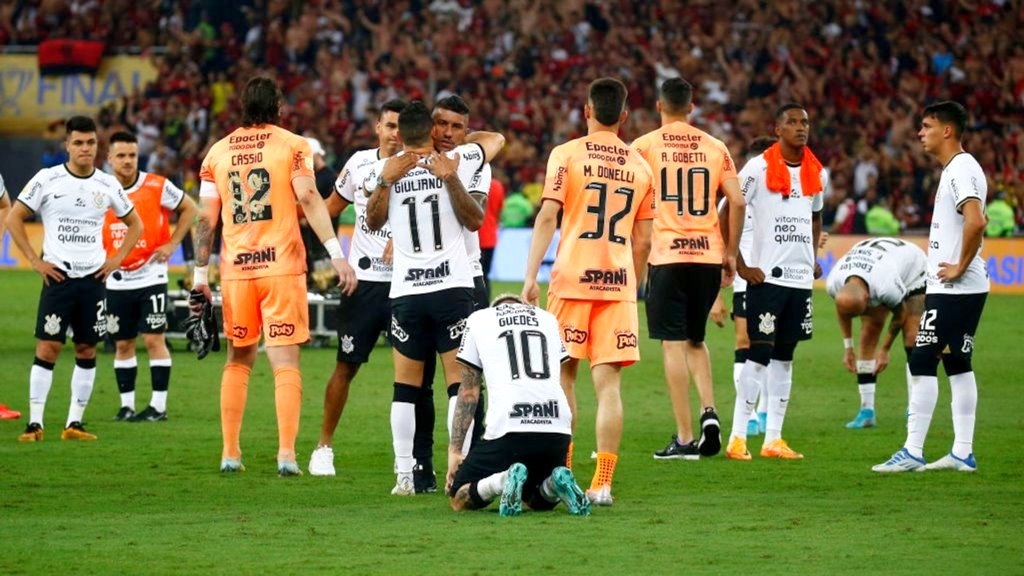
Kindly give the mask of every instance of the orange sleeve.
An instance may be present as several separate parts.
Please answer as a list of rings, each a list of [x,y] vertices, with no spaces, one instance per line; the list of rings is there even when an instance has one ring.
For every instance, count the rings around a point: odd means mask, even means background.
[[[640,206],[638,207],[637,220],[650,220],[655,218],[656,214],[656,198],[653,186],[653,176],[649,166],[645,164],[643,168],[646,176],[646,191],[641,187],[638,191],[641,195],[642,200]]]
[[[215,182],[215,173],[212,165],[213,163],[212,159],[213,159],[218,148],[214,145],[208,152],[202,163],[199,175],[200,181],[206,181]]]
[[[293,157],[290,176],[291,180],[303,176],[314,177],[314,161],[311,148],[307,140],[301,137],[296,136],[291,139],[290,146],[292,151]]]
[[[723,155],[723,159],[721,173],[721,181],[725,181],[734,178],[738,178],[738,174],[734,163],[728,148],[724,143],[720,143]]]
[[[552,199],[564,204],[568,186],[569,174],[568,160],[570,155],[569,150],[570,144],[564,144],[554,148],[549,157],[542,199]]]
[[[650,140],[647,134],[638,138],[632,143],[631,147],[646,160],[650,162],[648,155],[650,151]]]

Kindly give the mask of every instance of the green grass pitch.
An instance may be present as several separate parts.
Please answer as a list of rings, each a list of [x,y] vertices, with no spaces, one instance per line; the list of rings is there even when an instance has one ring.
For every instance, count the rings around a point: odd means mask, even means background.
[[[242,439],[247,473],[225,477],[217,472],[220,453],[219,382],[223,353],[199,362],[176,341],[167,423],[119,424],[110,420],[119,407],[110,354],[100,354],[97,383],[85,420],[100,440],[83,444],[59,441],[59,432],[67,413],[72,355],[67,348],[58,363],[46,413],[47,437],[42,444],[20,444],[15,440],[27,421],[28,374],[33,352],[32,332],[40,280],[33,272],[2,271],[0,279],[0,401],[25,412],[20,421],[0,421],[0,574],[218,573],[453,574],[661,574],[693,572],[719,574],[944,573],[1023,574],[1024,440],[1021,298],[989,297],[977,340],[975,366],[979,382],[976,474],[930,473],[881,477],[868,469],[894,452],[905,438],[903,355],[893,353],[893,364],[880,380],[877,397],[879,428],[852,432],[843,427],[859,407],[855,379],[841,367],[842,345],[828,296],[816,291],[815,339],[798,347],[792,397],[784,435],[807,458],[801,462],[758,459],[759,440],[752,439],[753,462],[734,462],[720,456],[698,462],[654,461],[651,456],[674,432],[657,343],[642,337],[642,362],[624,371],[625,430],[615,484],[616,503],[585,518],[570,517],[562,509],[505,519],[495,509],[455,515],[441,494],[399,499],[388,494],[394,482],[389,417],[392,376],[389,349],[380,345],[355,382],[336,437],[337,478],[277,478],[272,373],[262,357],[252,376]],[[318,436],[324,387],[334,363],[333,349],[303,350],[304,395],[298,450],[303,470]],[[719,410],[727,434],[733,405],[731,328],[708,328]],[[579,413],[575,469],[584,486],[592,473],[594,402],[588,376],[578,383]],[[925,452],[931,461],[946,452],[953,442],[945,377],[940,379],[940,399]],[[444,386],[438,385],[435,462],[442,471],[445,459]],[[141,352],[138,408],[149,399],[149,377]]]

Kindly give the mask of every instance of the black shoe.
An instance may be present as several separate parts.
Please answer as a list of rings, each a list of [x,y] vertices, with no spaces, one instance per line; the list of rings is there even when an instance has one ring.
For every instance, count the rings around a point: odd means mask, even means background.
[[[437,481],[431,462],[425,465],[418,464],[413,467],[413,478],[415,493],[419,494],[424,493],[437,493]]]
[[[134,410],[130,407],[122,406],[117,413],[113,419],[115,421],[129,421],[134,418],[136,414]]]
[[[128,420],[131,422],[148,422],[167,421],[167,412],[159,412],[151,406],[147,406],[143,411],[133,416]]]
[[[672,459],[697,460],[701,457],[695,440],[685,444],[680,444],[677,440],[677,436],[673,435],[669,443],[665,448],[654,453],[654,459]]]
[[[721,450],[722,445],[721,438],[721,428],[719,419],[717,414],[712,407],[706,407],[701,417],[701,435],[697,445],[701,456],[707,457],[717,455]]]

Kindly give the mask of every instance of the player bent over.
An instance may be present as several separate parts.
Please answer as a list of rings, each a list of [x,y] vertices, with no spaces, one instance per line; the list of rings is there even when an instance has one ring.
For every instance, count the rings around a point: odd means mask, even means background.
[[[448,456],[447,488],[452,508],[457,511],[483,508],[500,495],[500,515],[506,516],[520,515],[523,503],[533,510],[550,510],[562,501],[573,515],[590,515],[590,502],[577,484],[571,471],[564,466],[571,437],[572,414],[554,360],[564,363],[570,358],[561,340],[558,321],[551,313],[524,303],[517,295],[502,295],[497,298],[492,307],[477,311],[469,317],[457,357],[462,375],[454,413]],[[464,460],[463,447],[479,398],[481,381],[486,376],[489,398],[483,440],[472,447]]]
[[[876,425],[874,402],[877,377],[889,364],[889,352],[897,336],[902,332],[908,362],[910,356],[924,304],[927,259],[924,252],[915,245],[895,238],[875,238],[859,242],[836,262],[826,281],[827,292],[835,301],[837,315],[844,342],[844,364],[850,372],[856,373],[861,400],[859,414],[845,426],[852,429],[872,427]],[[852,332],[852,319],[859,316],[861,320],[858,361],[855,356]],[[876,348],[887,317],[891,312],[892,316],[885,340],[876,357]],[[908,364],[907,371],[908,400],[910,395],[910,373]]]

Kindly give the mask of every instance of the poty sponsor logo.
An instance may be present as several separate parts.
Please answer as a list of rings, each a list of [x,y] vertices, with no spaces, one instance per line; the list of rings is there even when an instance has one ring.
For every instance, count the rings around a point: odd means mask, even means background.
[[[630,332],[625,332],[616,334],[616,345],[617,349],[634,348],[638,347],[637,335]]]
[[[588,332],[570,327],[565,327],[563,330],[563,340],[567,343],[574,343],[581,344],[586,342],[588,338]]]
[[[272,338],[277,337],[289,337],[295,334],[295,325],[288,323],[270,323],[268,336]]]
[[[244,339],[247,335],[248,331],[247,327],[236,325],[232,327],[232,337],[235,339]]]

